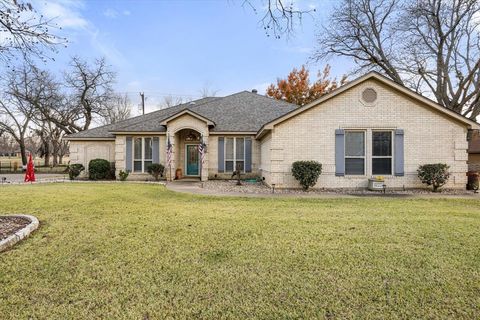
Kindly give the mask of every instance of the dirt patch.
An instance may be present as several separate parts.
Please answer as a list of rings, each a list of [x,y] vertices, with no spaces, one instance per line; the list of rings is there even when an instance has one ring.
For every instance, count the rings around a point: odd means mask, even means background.
[[[15,233],[30,224],[31,221],[29,219],[21,217],[5,216],[0,216],[0,240],[2,240]]]

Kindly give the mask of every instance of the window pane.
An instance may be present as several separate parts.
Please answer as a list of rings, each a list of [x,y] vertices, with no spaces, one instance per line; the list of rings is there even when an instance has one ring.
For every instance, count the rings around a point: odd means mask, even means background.
[[[226,138],[225,154],[225,158],[229,160],[233,160],[234,158],[234,147],[233,142],[234,144],[234,139],[232,138]]]
[[[233,172],[234,162],[232,161],[226,161],[225,166],[225,171],[228,172]]]
[[[356,158],[346,158],[345,161],[345,173],[348,175],[364,175],[364,167],[365,167],[364,163],[364,159]]]
[[[373,156],[391,156],[392,154],[392,135],[390,131],[386,132],[372,132],[373,146]]]
[[[134,172],[142,172],[142,162],[140,161],[134,161]]]
[[[152,138],[146,138],[144,139],[145,147],[144,159],[152,159],[153,150],[152,145]]]
[[[392,159],[390,158],[373,158],[372,161],[372,174],[377,175],[391,175],[392,173]]]
[[[365,143],[364,132],[345,132],[345,155],[348,156],[364,156],[365,152]]]
[[[236,164],[236,170],[244,171],[244,161],[237,161]]]
[[[148,166],[152,164],[152,161],[144,161],[144,167],[145,173],[148,169]]]
[[[135,138],[134,141],[134,159],[141,159],[142,157],[142,139],[140,138]]]
[[[236,138],[236,159],[239,160],[243,160],[244,158],[244,138]]]

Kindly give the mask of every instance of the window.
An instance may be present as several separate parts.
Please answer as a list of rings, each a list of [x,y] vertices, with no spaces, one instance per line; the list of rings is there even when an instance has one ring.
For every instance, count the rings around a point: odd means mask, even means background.
[[[146,172],[149,165],[153,163],[153,139],[149,137],[141,138],[143,137],[135,137],[134,140],[134,153],[133,151],[134,156],[133,171],[141,173],[142,172]]]
[[[245,139],[236,137],[229,137],[225,139],[225,172],[232,172],[238,169],[244,172],[245,168]]]
[[[372,131],[372,175],[392,175],[392,131]]]
[[[365,131],[345,131],[345,175],[365,175]]]

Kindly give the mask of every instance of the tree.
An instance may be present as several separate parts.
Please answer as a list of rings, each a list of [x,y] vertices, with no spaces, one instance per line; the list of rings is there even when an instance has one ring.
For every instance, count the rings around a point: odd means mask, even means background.
[[[476,0],[425,0],[421,1],[397,0],[343,0],[332,12],[328,24],[324,26],[318,36],[318,49],[313,57],[318,60],[332,56],[341,56],[353,58],[357,66],[355,72],[360,73],[371,70],[376,70],[383,73],[397,83],[408,86],[419,93],[424,93],[432,97],[440,104],[474,120],[480,113],[480,18],[480,3]]]
[[[327,63],[323,71],[318,73],[318,78],[315,82],[311,83],[309,77],[309,70],[302,66],[300,70],[294,68],[289,74],[286,79],[277,79],[277,83],[269,86],[266,93],[267,95],[276,99],[282,100],[302,106],[309,103],[330,92],[347,81],[347,77],[344,75],[338,84],[337,79],[331,79],[330,74],[330,67]]]
[[[264,30],[267,37],[273,36],[278,39],[283,35],[287,35],[288,36],[293,33],[298,22],[300,24],[304,16],[304,15],[316,12],[315,8],[302,9],[298,8],[299,0],[296,4],[293,0],[288,1],[282,0],[262,0],[261,9],[262,12],[260,22]],[[257,4],[250,0],[244,0],[241,6],[251,8],[255,14],[258,14]]]
[[[183,103],[187,101],[183,99],[183,98],[179,96],[168,95],[163,97],[163,101],[158,105],[159,109],[163,109],[178,105]]]
[[[8,63],[13,60],[18,58],[18,54],[22,55],[25,59],[32,57],[40,58],[45,61],[47,57],[44,51],[47,50],[55,52],[57,45],[66,44],[67,40],[52,33],[51,31],[59,28],[54,24],[52,20],[48,20],[37,12],[30,3],[14,0],[0,0],[0,40],[0,59]]]
[[[9,71],[3,80],[6,90],[0,100],[0,130],[7,133],[17,142],[20,149],[23,166],[27,164],[26,145],[26,139],[30,124],[34,116],[35,110],[35,106],[22,98],[26,95],[38,96],[38,93],[32,93],[32,79],[30,78],[31,70],[29,67],[25,66],[19,70],[13,71]]]
[[[101,120],[105,125],[114,123],[130,118],[131,114],[132,105],[130,100],[127,94],[121,95],[123,94],[113,94],[111,98],[107,102],[107,107],[103,112],[101,116]]]
[[[66,89],[58,98],[57,104],[46,107],[40,108],[41,113],[45,119],[52,122],[66,134],[70,134],[89,129],[90,126],[95,116],[104,117],[109,117],[110,108],[115,100],[115,96],[113,92],[113,85],[115,81],[115,74],[104,58],[97,59],[91,64],[84,60],[78,57],[73,57],[70,64],[70,70],[64,73],[64,77]]]

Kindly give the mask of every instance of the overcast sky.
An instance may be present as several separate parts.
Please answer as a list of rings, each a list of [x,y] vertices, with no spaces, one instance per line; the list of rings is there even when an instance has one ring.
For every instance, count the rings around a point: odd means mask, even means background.
[[[306,16],[292,39],[267,37],[259,23],[262,11],[262,1],[258,0],[257,8],[260,12],[256,15],[250,7],[242,7],[243,0],[217,1],[107,1],[39,0],[34,2],[36,9],[48,17],[54,17],[69,40],[69,46],[55,55],[56,62],[48,62],[47,67],[55,71],[63,69],[72,55],[91,58],[104,56],[118,74],[117,92],[128,92],[135,105],[139,103],[138,92],[144,91],[147,98],[147,110],[153,110],[165,95],[176,95],[195,98],[204,86],[218,91],[217,95],[221,96],[243,90],[257,89],[263,94],[267,85],[279,77],[285,77],[292,68],[307,63],[315,46],[315,33],[332,8],[334,1],[322,0],[308,0],[294,1],[302,9],[317,9],[312,17]],[[331,61],[333,75],[340,75],[350,70],[351,62],[336,59]],[[308,65],[314,73],[323,67],[322,63]]]

